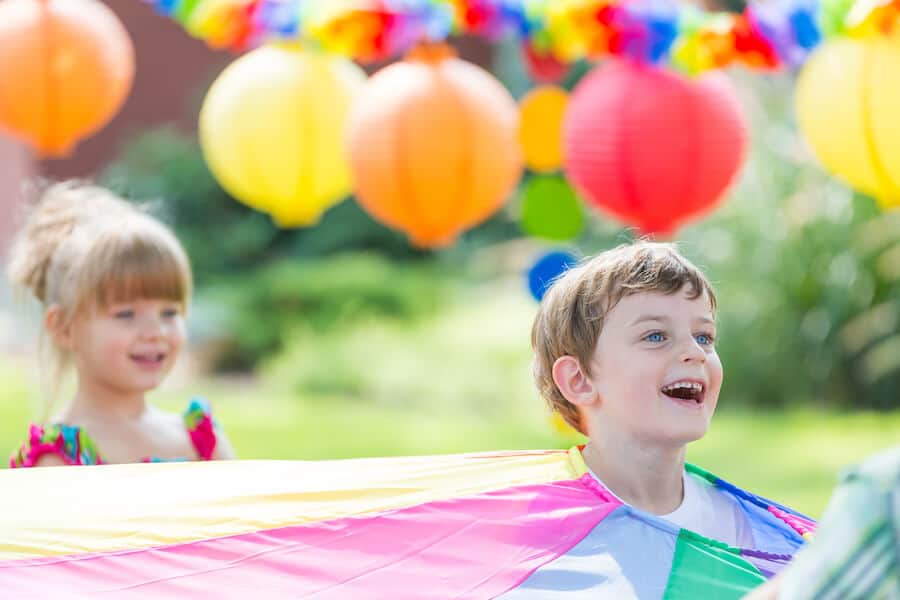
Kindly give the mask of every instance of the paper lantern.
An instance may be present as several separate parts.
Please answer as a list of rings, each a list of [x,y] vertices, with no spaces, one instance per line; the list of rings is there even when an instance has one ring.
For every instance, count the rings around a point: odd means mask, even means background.
[[[563,159],[562,136],[562,124],[568,100],[568,94],[564,89],[553,86],[543,86],[534,89],[523,97],[520,102],[521,119],[520,124],[520,138],[526,166],[534,171],[543,172],[551,172],[561,169]]]
[[[358,201],[365,210],[382,223],[405,232],[413,244],[420,247],[440,247],[452,244],[459,233],[484,221],[499,209],[513,189],[521,174],[521,155],[518,142],[518,111],[514,100],[498,81],[481,68],[458,59],[447,46],[418,47],[403,61],[389,65],[371,78],[353,112],[348,127],[348,145]]]
[[[283,228],[314,225],[326,209],[346,197],[351,191],[350,174],[343,147],[344,128],[352,103],[365,83],[365,72],[347,59],[306,51],[290,45],[271,45],[248,53],[227,67],[209,90],[200,114],[200,138],[205,158],[214,176],[231,195],[252,207],[267,213]]]
[[[722,198],[743,162],[746,145],[746,125],[735,93],[723,76],[711,73],[691,80],[651,66],[616,60],[591,72],[573,92],[564,124],[565,169],[569,180],[582,195],[600,210],[637,227],[642,234],[671,235],[677,227],[712,210]]]
[[[531,177],[522,187],[522,229],[531,236],[557,241],[565,241],[574,238],[582,231],[584,224],[584,212],[581,204],[574,191],[564,178],[558,175]]]
[[[825,168],[857,189],[876,198],[883,207],[900,206],[900,65],[900,35],[879,35],[863,38],[844,38],[831,40],[817,50],[801,72],[796,89],[796,110],[800,129]]]
[[[0,5],[0,128],[29,144],[45,157],[61,157],[70,154],[75,144],[105,126],[120,109],[130,90],[134,73],[134,50],[127,31],[111,10],[97,0],[4,0]]]
[[[552,284],[570,269],[578,265],[579,261],[577,257],[566,251],[552,251],[539,258],[529,270],[527,275],[529,291],[536,300],[541,301]]]
[[[564,79],[569,71],[569,66],[563,62],[559,61],[549,50],[545,51],[536,50],[531,42],[526,42],[522,44],[522,54],[527,72],[533,81],[544,84],[553,84],[558,83]]]

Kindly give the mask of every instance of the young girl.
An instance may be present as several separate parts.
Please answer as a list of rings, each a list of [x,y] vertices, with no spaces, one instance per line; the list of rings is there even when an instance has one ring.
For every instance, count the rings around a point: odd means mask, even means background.
[[[214,426],[208,404],[194,399],[182,416],[161,411],[146,402],[145,394],[160,385],[175,363],[185,340],[184,316],[192,286],[192,277],[187,256],[174,235],[160,222],[102,188],[70,183],[49,187],[28,217],[10,253],[9,274],[13,283],[30,291],[44,305],[43,323],[55,367],[54,384],[68,366],[74,367],[77,377],[76,393],[66,407],[47,425],[31,424],[27,440],[11,457],[11,467],[77,465],[233,458],[233,452],[223,433]]]

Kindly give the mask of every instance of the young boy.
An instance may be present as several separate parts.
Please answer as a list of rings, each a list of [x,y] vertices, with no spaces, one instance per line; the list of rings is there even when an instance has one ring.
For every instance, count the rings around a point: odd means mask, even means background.
[[[739,548],[757,548],[745,508],[737,498],[698,474],[685,471],[685,445],[704,436],[716,407],[723,378],[723,367],[715,349],[716,323],[716,297],[704,274],[668,244],[639,242],[605,252],[564,274],[546,293],[533,326],[532,343],[535,351],[534,372],[537,385],[544,398],[569,424],[590,438],[581,453],[590,472],[609,492],[631,507],[666,519],[679,527]]]
[[[580,451],[590,474],[635,515],[643,515],[650,521],[665,520],[678,528],[742,550],[743,556],[752,556],[763,574],[772,575],[797,545],[798,536],[810,532],[811,521],[739,489],[698,468],[684,465],[686,445],[705,436],[718,401],[723,377],[722,364],[716,352],[716,297],[706,276],[671,245],[643,241],[610,250],[567,272],[547,290],[532,329],[535,381],[543,397],[571,425],[590,439]],[[773,561],[772,547],[784,554]]]

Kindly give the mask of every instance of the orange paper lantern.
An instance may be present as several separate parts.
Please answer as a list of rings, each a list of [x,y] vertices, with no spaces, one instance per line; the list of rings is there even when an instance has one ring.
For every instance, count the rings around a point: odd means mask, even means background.
[[[0,126],[14,136],[30,144],[44,156],[66,156],[79,140],[95,132],[107,124],[118,111],[128,94],[134,75],[134,50],[127,31],[110,9],[97,0],[3,0],[0,4]]]
[[[522,167],[518,139],[518,112],[516,103],[505,88],[485,70],[457,58],[448,46],[418,47],[403,61],[384,68],[370,79],[351,114],[348,126],[348,147],[358,202],[376,219],[407,234],[414,245],[421,247],[440,247],[452,244],[459,233],[484,221],[500,208],[520,178]]]

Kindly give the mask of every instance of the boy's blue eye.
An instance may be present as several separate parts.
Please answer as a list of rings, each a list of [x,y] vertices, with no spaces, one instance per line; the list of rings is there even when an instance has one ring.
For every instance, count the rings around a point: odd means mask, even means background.
[[[135,314],[133,310],[122,310],[114,312],[114,317],[117,319],[125,319],[125,320],[133,318]]]
[[[713,336],[706,334],[698,334],[695,338],[699,344],[704,345],[713,345]]]
[[[172,318],[176,317],[179,313],[180,312],[176,309],[172,308],[168,309],[164,309],[162,312],[162,316],[165,318]]]
[[[644,337],[644,341],[655,342],[661,342],[665,341],[665,336],[660,332],[653,332]]]

